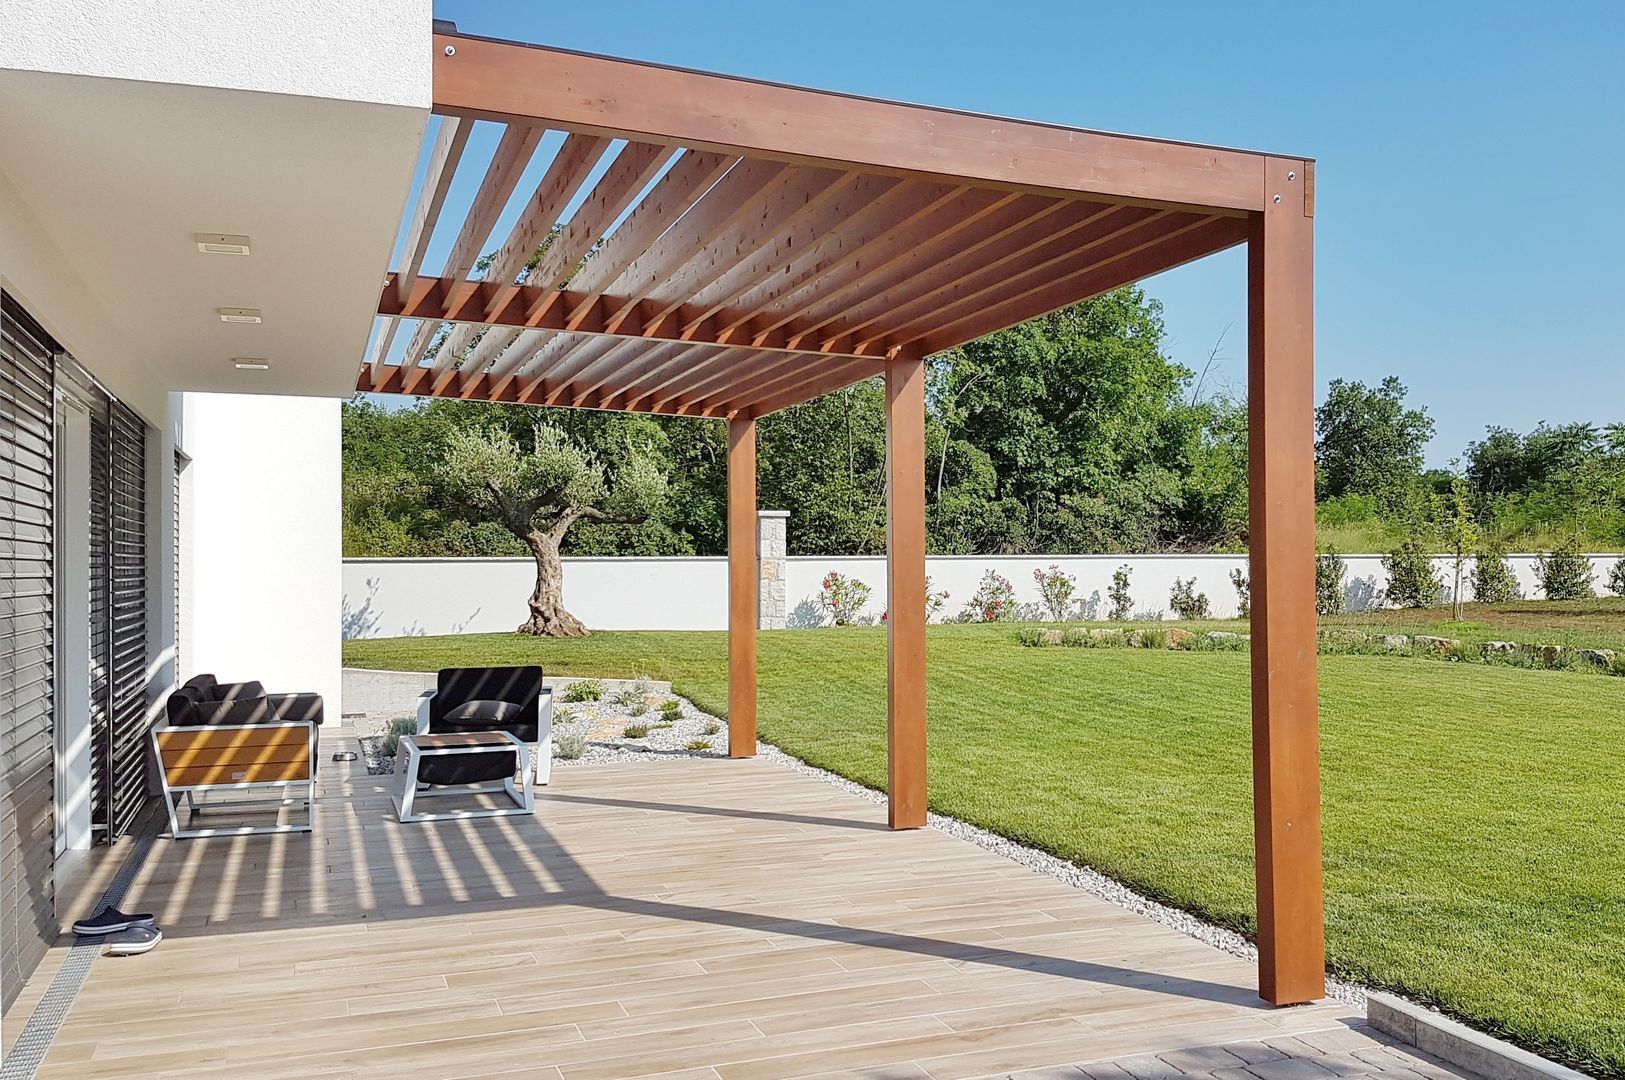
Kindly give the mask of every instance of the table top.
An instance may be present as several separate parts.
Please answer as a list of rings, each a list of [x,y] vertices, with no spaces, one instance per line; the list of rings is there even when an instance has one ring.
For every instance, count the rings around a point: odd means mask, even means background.
[[[493,731],[489,732],[477,732],[411,735],[402,736],[402,741],[409,740],[420,750],[478,750],[487,749],[491,750],[512,749],[519,740],[507,732]]]

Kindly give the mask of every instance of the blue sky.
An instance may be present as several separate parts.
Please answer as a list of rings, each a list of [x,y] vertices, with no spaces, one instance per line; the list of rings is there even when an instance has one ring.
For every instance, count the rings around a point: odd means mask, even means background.
[[[1397,373],[1438,423],[1428,462],[1443,465],[1491,423],[1527,430],[1541,420],[1611,422],[1625,416],[1625,4],[1319,4],[1177,4],[821,2],[563,4],[518,0],[435,0],[435,17],[457,21],[460,30],[837,90],[1110,130],[1307,155],[1317,158],[1317,375],[1371,381]],[[1198,369],[1225,332],[1213,378],[1241,391],[1245,375],[1244,255],[1236,250],[1153,279],[1147,289],[1163,301],[1174,359]]]

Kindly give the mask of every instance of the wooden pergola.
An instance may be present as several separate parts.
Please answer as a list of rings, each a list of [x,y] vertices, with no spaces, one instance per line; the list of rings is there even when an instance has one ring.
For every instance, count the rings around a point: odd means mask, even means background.
[[[733,756],[753,755],[756,741],[756,418],[871,377],[885,377],[888,445],[889,821],[895,829],[926,824],[925,360],[931,354],[1226,248],[1248,244],[1253,757],[1260,995],[1281,1005],[1324,995],[1313,528],[1312,365],[1314,163],[1310,160],[1105,133],[887,102],[464,35],[442,22],[434,35],[434,113],[421,194],[406,220],[402,263],[385,281],[377,311],[385,320],[356,382],[360,391],[711,417],[727,421],[730,650],[729,743]],[[457,169],[484,171],[466,213],[447,209]],[[489,162],[464,154],[477,121],[502,126]],[[540,176],[506,236],[491,235],[524,176]],[[438,226],[456,233],[442,270],[427,274],[424,258]],[[401,328],[411,332],[398,363],[393,349]],[[431,344],[443,323],[450,334],[431,357]]]

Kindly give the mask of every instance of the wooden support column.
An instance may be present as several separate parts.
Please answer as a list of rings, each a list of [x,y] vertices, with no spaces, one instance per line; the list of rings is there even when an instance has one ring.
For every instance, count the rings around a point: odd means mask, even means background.
[[[727,515],[729,598],[729,756],[736,758],[752,757],[756,754],[758,589],[756,454],[756,423],[753,417],[739,416],[728,418]]]
[[[1270,157],[1264,166],[1265,209],[1254,217],[1248,244],[1249,356],[1248,360],[1253,763],[1260,996],[1277,1005],[1307,1002],[1325,995],[1325,972],[1316,655],[1313,404],[1313,163]]]
[[[888,793],[889,823],[893,829],[920,828],[926,824],[926,699],[925,468],[924,457],[925,367],[922,359],[892,359],[886,366],[888,502]]]

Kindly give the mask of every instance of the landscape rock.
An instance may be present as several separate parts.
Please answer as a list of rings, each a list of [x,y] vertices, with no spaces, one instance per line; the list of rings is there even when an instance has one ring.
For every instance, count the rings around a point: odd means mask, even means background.
[[[1127,634],[1126,643],[1131,647],[1139,647],[1143,644],[1144,636],[1142,631],[1137,630]]]
[[[1381,642],[1386,648],[1393,649],[1404,649],[1410,646],[1411,640],[1408,635],[1398,634],[1389,634],[1382,637]]]
[[[1239,639],[1240,635],[1234,632],[1222,631],[1209,631],[1206,636],[1210,641],[1226,641]]]
[[[1118,629],[1094,628],[1089,631],[1089,635],[1093,640],[1119,639],[1125,636],[1125,631]]]
[[[1616,655],[1615,650],[1598,648],[1582,650],[1580,654],[1583,659],[1599,667],[1610,667],[1614,662]]]
[[[1368,635],[1361,631],[1344,627],[1329,627],[1318,630],[1320,636],[1327,641],[1357,644],[1367,643],[1370,639]]]
[[[1056,629],[1047,629],[1043,631],[1043,636],[1042,640],[1045,645],[1060,645],[1063,643],[1064,635],[1062,630]]]
[[[1460,647],[1462,643],[1459,639],[1453,639],[1428,635],[1416,635],[1412,640],[1417,647],[1428,648],[1440,653],[1444,653]]]
[[[1489,641],[1484,644],[1483,649],[1486,654],[1495,653],[1510,653],[1517,652],[1521,647],[1519,643],[1510,641]]]
[[[1531,647],[1547,666],[1554,666],[1560,663],[1566,648],[1561,645],[1536,645]]]
[[[1183,649],[1189,648],[1196,641],[1196,633],[1176,627],[1172,627],[1167,630],[1166,644],[1168,648]]]

